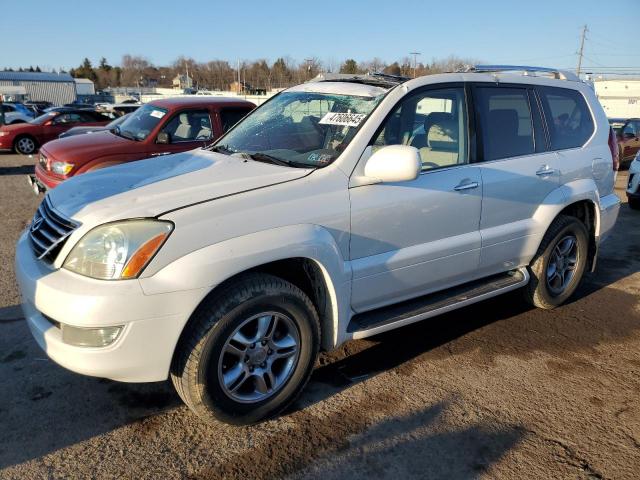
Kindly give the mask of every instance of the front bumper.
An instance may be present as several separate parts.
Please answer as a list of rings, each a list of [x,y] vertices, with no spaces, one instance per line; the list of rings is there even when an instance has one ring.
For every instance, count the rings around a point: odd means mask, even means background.
[[[34,257],[28,237],[25,232],[17,243],[15,270],[22,297],[22,308],[29,327],[38,344],[53,361],[74,372],[126,382],[140,382],[161,381],[167,378],[173,353],[181,332],[189,317],[207,292],[203,290],[180,291],[155,295],[145,295],[138,280],[116,281],[104,281],[87,278],[62,269],[56,270]],[[61,330],[46,317],[59,322],[79,327],[94,327],[124,325],[123,330],[113,343],[105,347],[77,347],[63,342]]]

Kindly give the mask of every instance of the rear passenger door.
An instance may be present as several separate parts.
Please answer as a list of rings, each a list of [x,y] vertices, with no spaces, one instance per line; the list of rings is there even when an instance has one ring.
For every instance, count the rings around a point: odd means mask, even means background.
[[[219,120],[220,126],[219,130],[218,137],[224,134],[234,126],[248,114],[252,110],[244,108],[236,108],[224,108],[219,111]]]
[[[479,157],[483,182],[482,215],[480,225],[482,244],[479,269],[483,276],[510,270],[527,263],[536,250],[543,233],[543,227],[534,220],[533,215],[550,193],[559,186],[559,164],[557,155],[549,150],[538,98],[533,88],[517,85],[476,84],[472,89],[478,137]]]

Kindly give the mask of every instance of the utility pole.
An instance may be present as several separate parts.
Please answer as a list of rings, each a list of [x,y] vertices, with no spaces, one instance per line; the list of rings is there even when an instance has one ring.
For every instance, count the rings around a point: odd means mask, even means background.
[[[584,25],[582,30],[580,48],[578,54],[578,63],[576,71],[576,74],[579,76],[581,72],[582,61],[583,59],[584,45],[586,34],[588,31],[587,25]]]
[[[413,55],[414,58],[413,77],[416,78],[417,64],[417,56],[422,54],[419,52],[410,52],[410,55]]]

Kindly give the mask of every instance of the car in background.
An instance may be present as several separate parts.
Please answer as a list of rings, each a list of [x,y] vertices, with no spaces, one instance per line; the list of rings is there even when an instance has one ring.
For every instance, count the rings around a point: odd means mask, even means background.
[[[633,160],[640,149],[640,118],[630,118],[625,120],[623,124],[616,133],[619,150],[619,157],[621,166],[628,164]]]
[[[611,127],[617,135],[619,133],[621,129],[624,125],[627,119],[623,118],[608,118],[609,123]]]
[[[109,117],[93,111],[70,108],[58,108],[31,120],[27,123],[0,126],[0,151],[14,151],[20,154],[27,155],[35,153],[40,146],[51,140],[55,139],[62,133],[75,126],[83,125],[98,126],[105,125],[111,121]]]
[[[25,123],[31,121],[34,117],[33,112],[23,105],[18,103],[2,103],[0,106],[4,113],[4,123],[7,125],[11,125],[21,123]]]
[[[100,131],[108,130],[112,130],[125,121],[129,114],[126,114],[117,118],[106,125],[102,126],[82,126],[74,127],[60,134],[57,138],[64,138],[76,135],[85,134],[89,134],[94,133]]]
[[[60,182],[79,174],[115,165],[151,157],[186,151],[209,145],[227,131],[255,107],[253,103],[244,100],[219,97],[175,97],[151,102],[141,106],[122,123],[111,130],[59,139],[49,143],[41,149],[34,175],[30,179],[35,191],[42,191],[56,187]]]
[[[46,101],[28,101],[23,104],[35,113],[36,116],[42,115],[47,108],[53,107],[53,103]]]
[[[636,210],[640,210],[640,151],[629,166],[629,175],[626,193],[630,208]]]
[[[142,105],[140,104],[123,103],[117,104],[108,104],[107,103],[96,105],[97,111],[111,113],[117,116],[121,116],[135,111]]]

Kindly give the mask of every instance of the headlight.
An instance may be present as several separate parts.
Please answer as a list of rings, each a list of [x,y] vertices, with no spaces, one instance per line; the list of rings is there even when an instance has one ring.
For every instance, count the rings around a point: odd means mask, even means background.
[[[74,165],[64,162],[54,161],[51,165],[51,170],[55,173],[61,175],[65,175],[69,173],[72,169]]]
[[[10,132],[4,131],[0,131],[0,137],[3,136],[9,135]]]
[[[142,271],[167,239],[173,228],[173,224],[169,222],[147,219],[111,223],[99,226],[91,230],[75,245],[65,261],[63,267],[79,274],[97,279],[112,280],[136,278]]]

